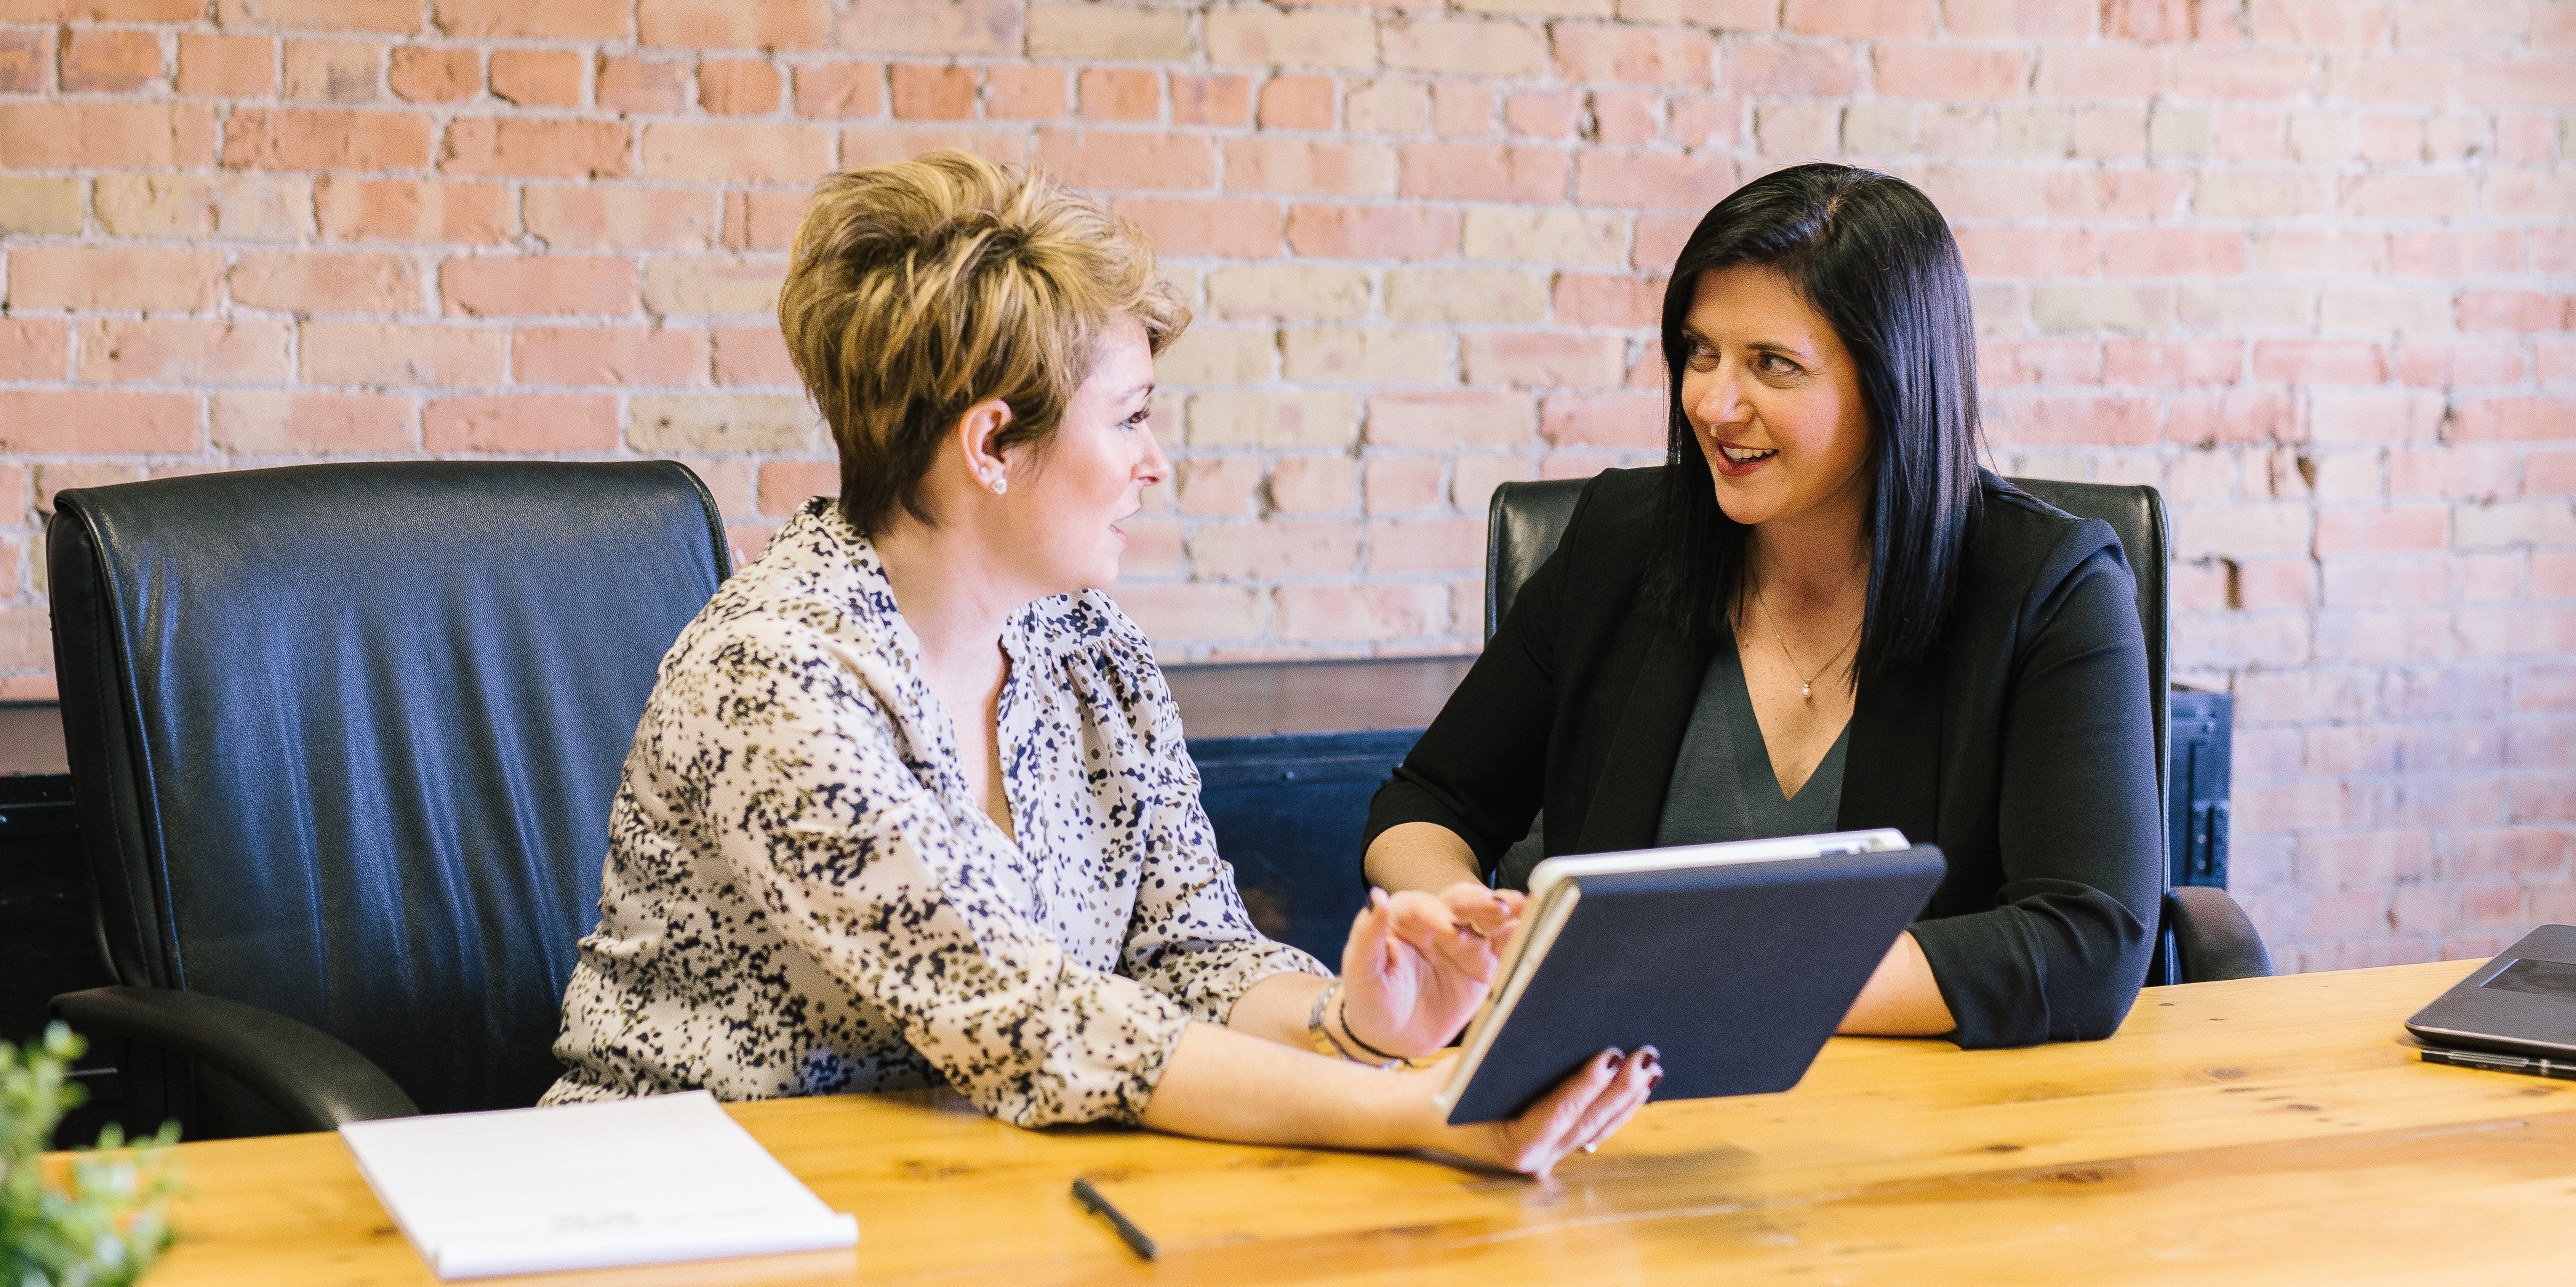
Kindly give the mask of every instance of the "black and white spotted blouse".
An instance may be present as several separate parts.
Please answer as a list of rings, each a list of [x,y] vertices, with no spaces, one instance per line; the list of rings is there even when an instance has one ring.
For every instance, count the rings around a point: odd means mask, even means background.
[[[1280,972],[1326,972],[1313,958],[1257,932],[1216,849],[1170,692],[1139,629],[1098,591],[1032,603],[1007,624],[998,734],[1016,845],[967,793],[948,714],[921,678],[919,643],[900,615],[874,549],[825,498],[815,498],[689,624],[662,663],[613,804],[598,928],[581,941],[555,1052],[570,1068],[543,1099],[552,1104],[703,1087],[725,1100],[952,1085],[987,1113],[1020,1125],[1137,1118],[1188,1020],[1220,1023],[1249,986]]]

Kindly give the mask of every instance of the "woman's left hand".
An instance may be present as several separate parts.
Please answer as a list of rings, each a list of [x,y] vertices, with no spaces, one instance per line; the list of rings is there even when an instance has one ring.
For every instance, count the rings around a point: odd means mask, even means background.
[[[1435,895],[1413,890],[1390,895],[1376,888],[1354,924],[1344,952],[1340,1019],[1349,1034],[1378,1051],[1410,1057],[1435,1052],[1460,1031],[1484,1000],[1498,972],[1501,951],[1517,924],[1526,898],[1517,892],[1493,890],[1475,882],[1459,882]]]

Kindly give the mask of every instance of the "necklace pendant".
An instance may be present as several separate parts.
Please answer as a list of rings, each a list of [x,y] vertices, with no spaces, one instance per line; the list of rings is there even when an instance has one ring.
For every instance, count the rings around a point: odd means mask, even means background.
[[[1803,699],[1812,701],[1812,681],[1806,681],[1802,683],[1801,695]]]

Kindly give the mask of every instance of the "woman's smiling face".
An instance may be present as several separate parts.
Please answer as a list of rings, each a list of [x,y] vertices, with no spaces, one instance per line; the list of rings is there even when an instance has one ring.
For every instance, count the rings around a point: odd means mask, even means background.
[[[1825,506],[1848,505],[1856,515],[1865,509],[1870,484],[1864,473],[1873,434],[1855,362],[1831,324],[1808,304],[1787,276],[1767,266],[1742,265],[1701,274],[1681,330],[1688,349],[1680,386],[1684,412],[1715,479],[1716,498],[1729,519],[1750,526],[1806,514]]]

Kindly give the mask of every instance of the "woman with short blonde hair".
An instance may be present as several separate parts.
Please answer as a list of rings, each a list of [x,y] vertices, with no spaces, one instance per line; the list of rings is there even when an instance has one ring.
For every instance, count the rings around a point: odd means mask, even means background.
[[[840,450],[842,495],[811,500],[682,634],[662,665],[615,800],[598,929],[583,939],[557,1051],[569,1067],[548,1103],[704,1087],[727,1099],[950,1085],[991,1115],[1025,1126],[1102,1119],[1244,1141],[1428,1149],[1535,1173],[1618,1129],[1661,1077],[1653,1051],[1603,1052],[1517,1120],[1452,1129],[1431,1102],[1432,1075],[1392,1067],[1442,1047],[1482,1001],[1518,902],[1472,890],[1378,898],[1356,920],[1338,981],[1311,957],[1257,933],[1214,846],[1177,714],[1147,641],[1105,593],[1126,540],[1117,526],[1169,469],[1146,424],[1152,358],[1189,320],[1140,234],[1085,198],[959,152],[827,178],[801,225],[779,308],[789,349]]]

